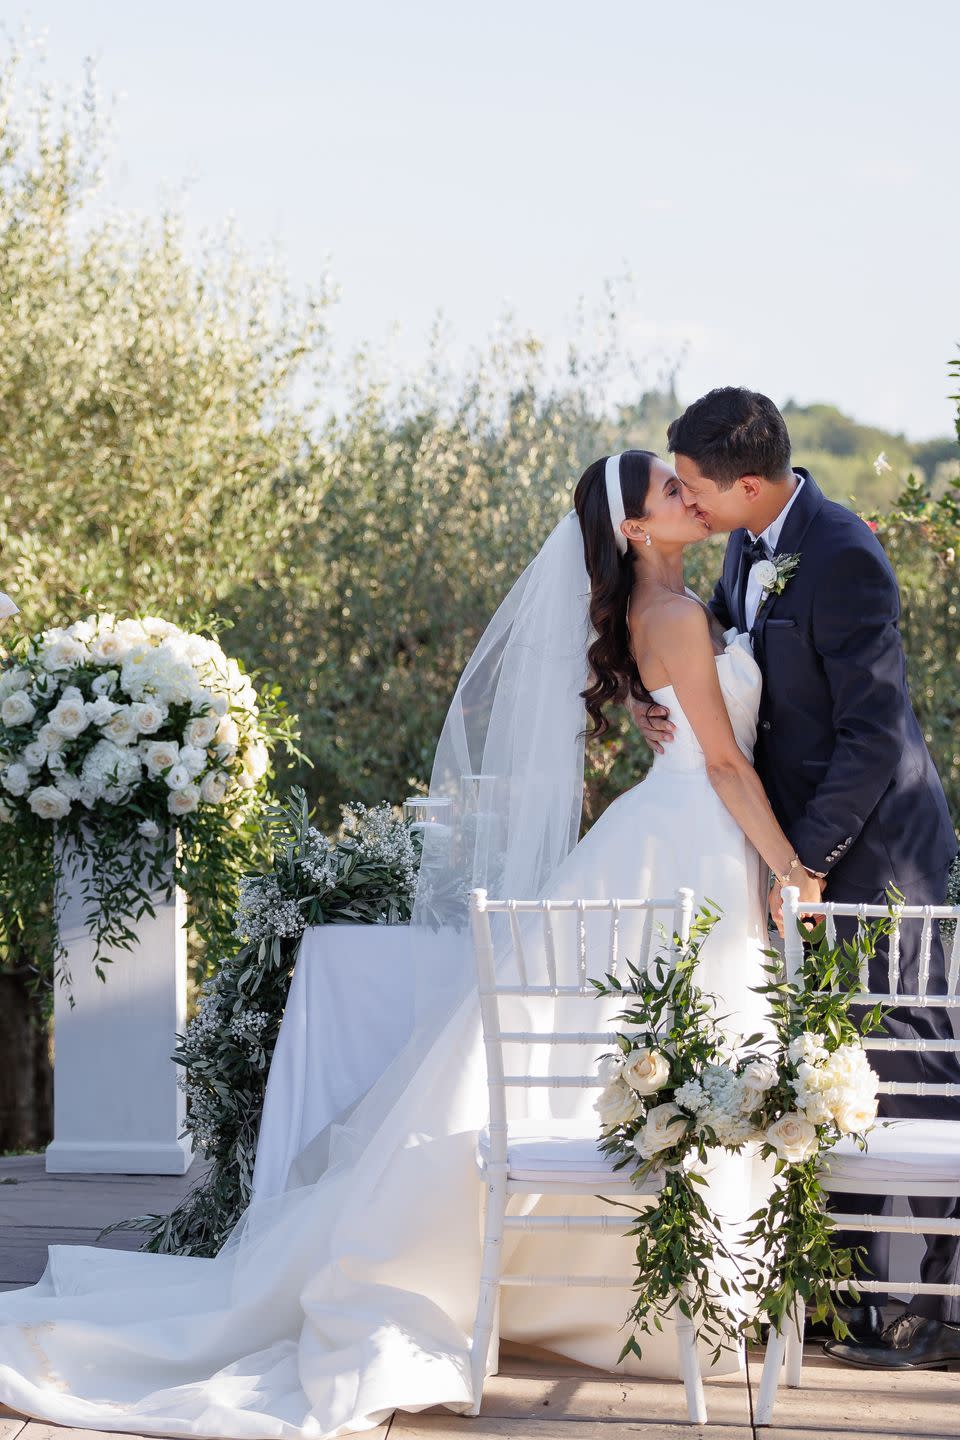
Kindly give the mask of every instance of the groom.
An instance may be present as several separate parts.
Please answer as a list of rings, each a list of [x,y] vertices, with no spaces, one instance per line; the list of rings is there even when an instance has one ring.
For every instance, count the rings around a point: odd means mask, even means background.
[[[799,858],[788,884],[816,878],[826,899],[885,904],[887,884],[896,884],[908,903],[943,903],[957,844],[946,801],[909,700],[899,625],[898,585],[884,551],[868,526],[852,512],[826,499],[807,470],[791,466],[791,446],[783,417],[766,395],[726,386],[700,398],[669,426],[668,439],[686,503],[717,532],[729,532],[722,573],[709,606],[723,626],[749,632],[764,679],[754,763],[774,809]],[[854,1339],[826,1347],[839,1359],[884,1368],[920,1368],[960,1359],[960,1297],[921,1296],[883,1332],[878,1304],[853,1306],[847,1317]],[[870,1059],[883,1080],[958,1081],[960,1068],[950,1052],[874,1052]],[[886,1020],[887,1033],[949,1039],[952,1035],[946,1011],[900,1007]],[[930,1237],[920,1275],[924,1282],[960,1284],[960,1245],[954,1237]],[[960,1118],[960,1100],[882,1095],[881,1115]],[[650,745],[659,752],[673,734],[666,709],[653,707],[636,720]],[[905,924],[901,944],[901,983],[916,994],[919,936]],[[960,1201],[916,1197],[910,1203],[915,1215],[960,1217]],[[879,1277],[888,1274],[885,1236],[866,1244],[868,1270]],[[944,954],[935,928],[929,992],[945,992]],[[844,1196],[851,1212],[879,1212],[884,1200],[871,1196]],[[885,989],[886,955],[878,955],[870,988]],[[770,908],[778,919],[782,900],[776,886]],[[861,1232],[840,1238],[851,1245],[865,1244]]]

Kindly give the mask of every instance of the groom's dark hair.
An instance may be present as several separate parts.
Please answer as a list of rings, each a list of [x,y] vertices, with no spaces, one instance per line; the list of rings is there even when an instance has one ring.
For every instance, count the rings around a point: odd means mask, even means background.
[[[722,387],[713,390],[690,405],[667,429],[669,451],[684,455],[695,461],[701,472],[723,490],[729,489],[742,475],[755,474],[775,482],[786,476],[790,470],[791,446],[783,416],[768,396],[739,387]]]

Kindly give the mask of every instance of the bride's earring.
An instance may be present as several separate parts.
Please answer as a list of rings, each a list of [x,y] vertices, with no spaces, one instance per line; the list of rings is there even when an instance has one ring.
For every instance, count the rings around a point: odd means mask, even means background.
[[[651,537],[648,531],[645,535],[644,543],[648,548],[651,544]]]

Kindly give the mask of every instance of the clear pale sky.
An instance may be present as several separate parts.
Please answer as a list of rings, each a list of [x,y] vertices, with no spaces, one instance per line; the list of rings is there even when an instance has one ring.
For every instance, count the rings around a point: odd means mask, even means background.
[[[7,29],[48,27],[50,69],[55,80],[78,80],[84,55],[95,54],[104,93],[122,92],[109,197],[113,204],[151,212],[185,182],[190,225],[215,226],[231,212],[246,246],[265,254],[279,241],[296,281],[318,281],[328,267],[343,291],[334,326],[339,344],[377,341],[398,324],[397,353],[413,362],[439,309],[462,345],[481,344],[509,304],[523,324],[558,346],[570,328],[578,297],[599,305],[605,279],[634,275],[626,332],[638,354],[686,351],[677,386],[685,400],[717,383],[744,383],[802,403],[831,400],[860,418],[922,437],[952,429],[946,366],[960,340],[960,199],[956,89],[960,20],[958,0],[808,0],[790,5],[760,0],[340,0],[162,0],[15,0],[4,7]]]

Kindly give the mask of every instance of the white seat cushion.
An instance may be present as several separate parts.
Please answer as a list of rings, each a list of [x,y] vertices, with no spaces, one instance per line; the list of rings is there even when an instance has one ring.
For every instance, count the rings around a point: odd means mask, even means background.
[[[862,1153],[851,1138],[846,1138],[829,1151],[823,1166],[823,1182],[829,1189],[831,1179],[862,1182],[911,1181],[936,1184],[955,1181],[960,1189],[960,1122],[934,1119],[883,1119],[867,1135],[867,1151]]]
[[[538,1120],[512,1123],[508,1131],[508,1153],[509,1179],[527,1182],[536,1181],[561,1184],[565,1182],[609,1184],[611,1180],[620,1183],[629,1183],[629,1169],[615,1172],[612,1163],[598,1151],[598,1132],[585,1130],[584,1121]],[[478,1161],[482,1166],[489,1160],[490,1132],[485,1128],[478,1136]]]

